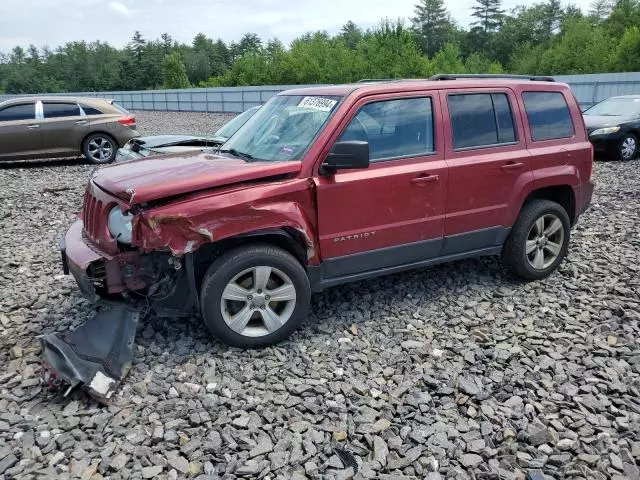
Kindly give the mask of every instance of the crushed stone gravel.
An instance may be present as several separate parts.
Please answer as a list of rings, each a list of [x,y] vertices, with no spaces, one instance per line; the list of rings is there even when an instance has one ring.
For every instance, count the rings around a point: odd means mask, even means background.
[[[81,478],[320,479],[485,479],[524,478],[524,472],[541,472],[546,478],[599,479],[640,478],[640,162],[598,162],[595,167],[596,191],[591,208],[573,231],[569,257],[549,279],[523,284],[509,276],[496,259],[469,260],[336,288],[313,296],[310,319],[289,341],[274,347],[249,352],[230,348],[211,338],[199,320],[175,321],[151,317],[138,328],[134,364],[111,406],[101,407],[79,395],[62,400],[41,387],[38,334],[70,331],[93,314],[92,306],[82,298],[71,278],[62,275],[57,243],[81,207],[84,186],[93,168],[74,160],[0,164],[0,479]],[[225,120],[219,116],[204,114],[136,112],[142,134],[211,132]]]

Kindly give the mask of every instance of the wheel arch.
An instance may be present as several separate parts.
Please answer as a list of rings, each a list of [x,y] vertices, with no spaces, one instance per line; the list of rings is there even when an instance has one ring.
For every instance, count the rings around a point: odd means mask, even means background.
[[[199,291],[208,266],[217,258],[224,253],[232,249],[251,244],[266,244],[281,248],[295,257],[306,270],[308,263],[308,248],[305,241],[305,237],[302,233],[291,227],[280,227],[249,232],[219,240],[215,242],[205,244],[190,254],[193,265],[193,286]]]
[[[87,139],[93,135],[97,134],[101,134],[107,136],[112,139],[115,143],[116,149],[120,148],[119,142],[118,141],[114,135],[104,130],[97,130],[95,131],[91,131],[84,135],[81,141],[80,146],[80,151],[84,153],[84,146]]]
[[[570,185],[564,184],[562,185],[556,185],[548,186],[536,189],[529,193],[522,205],[520,211],[531,201],[537,199],[544,199],[552,201],[562,206],[568,214],[572,226],[577,219],[576,216],[576,196],[573,188]]]

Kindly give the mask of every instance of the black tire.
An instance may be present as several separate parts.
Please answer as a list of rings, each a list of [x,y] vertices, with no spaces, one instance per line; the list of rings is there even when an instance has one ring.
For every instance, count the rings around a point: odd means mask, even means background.
[[[629,133],[624,136],[620,141],[618,145],[617,153],[619,161],[628,161],[633,159],[637,157],[638,153],[638,138],[633,134]],[[634,145],[630,150],[629,145]]]
[[[516,275],[526,280],[539,280],[545,278],[555,271],[567,254],[570,237],[570,220],[568,214],[562,206],[557,203],[548,200],[536,199],[525,204],[504,246],[502,256],[504,264]],[[527,255],[527,242],[539,242],[538,237],[531,239],[530,234],[535,232],[534,224],[541,218],[547,221],[554,217],[558,218],[563,226],[561,246],[555,260],[550,259],[548,265],[543,263],[543,268],[534,268],[530,255],[536,258],[537,250]],[[544,247],[535,246],[536,250],[540,249],[544,253],[548,253]],[[559,237],[554,232],[554,240]],[[552,242],[548,240],[543,245]]]
[[[212,334],[226,344],[242,348],[252,348],[263,347],[275,344],[290,336],[307,317],[311,294],[309,280],[305,270],[296,258],[283,249],[268,245],[251,245],[230,250],[215,260],[208,268],[201,286],[201,311],[205,324]],[[221,302],[223,292],[229,283],[238,275],[248,269],[254,268],[259,266],[267,266],[278,270],[288,276],[295,289],[295,297],[293,310],[288,319],[279,329],[262,336],[249,336],[243,335],[231,329],[224,319]],[[258,321],[262,314],[256,310]]]
[[[115,160],[119,146],[116,140],[111,136],[105,133],[94,133],[86,137],[82,145],[82,153],[90,164],[109,164]],[[100,155],[100,152],[95,149],[96,146],[107,145],[106,144],[110,145],[109,149],[105,148],[101,150],[104,155]],[[104,153],[108,151],[108,156]]]

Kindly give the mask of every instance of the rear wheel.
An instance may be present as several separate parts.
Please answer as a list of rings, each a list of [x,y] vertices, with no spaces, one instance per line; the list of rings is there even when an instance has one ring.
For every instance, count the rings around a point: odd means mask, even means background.
[[[505,244],[503,251],[503,261],[515,274],[527,280],[538,280],[546,277],[555,271],[566,255],[570,236],[570,221],[567,213],[561,205],[548,200],[533,200],[524,206]]]
[[[110,163],[115,159],[118,147],[117,142],[109,135],[102,133],[96,133],[87,137],[83,143],[83,154],[91,164],[106,164]]]
[[[213,262],[205,275],[201,290],[201,310],[206,325],[213,334],[227,344],[243,348],[260,347],[274,344],[288,337],[301,323],[307,317],[310,299],[310,285],[305,269],[292,255],[282,249],[265,245],[254,245],[231,250]]]
[[[638,152],[638,140],[636,136],[632,134],[626,134],[620,141],[618,148],[618,156],[619,160],[624,161],[628,161],[633,159],[637,156]]]

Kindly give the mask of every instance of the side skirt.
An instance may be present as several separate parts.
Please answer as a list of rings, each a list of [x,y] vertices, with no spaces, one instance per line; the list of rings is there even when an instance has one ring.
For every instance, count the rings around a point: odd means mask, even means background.
[[[448,236],[441,239],[435,239],[397,246],[335,258],[328,259],[318,266],[308,266],[307,270],[313,292],[317,292],[338,285],[428,266],[464,259],[482,256],[495,256],[501,254],[503,245],[510,232],[510,228],[500,227],[493,227],[480,230]]]
[[[436,257],[412,263],[382,268],[344,276],[324,278],[322,265],[318,266],[309,266],[308,270],[312,291],[316,293],[328,288],[343,284],[374,278],[391,274],[430,266],[459,260],[484,256],[499,256],[502,251],[502,245]]]

